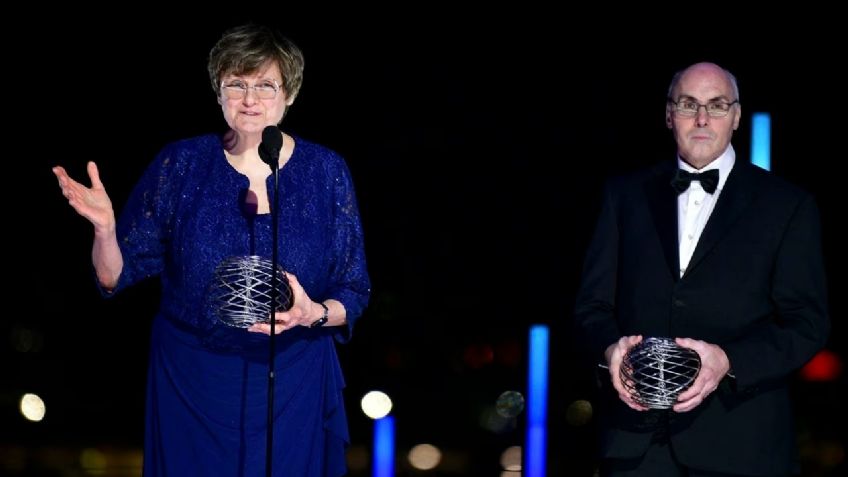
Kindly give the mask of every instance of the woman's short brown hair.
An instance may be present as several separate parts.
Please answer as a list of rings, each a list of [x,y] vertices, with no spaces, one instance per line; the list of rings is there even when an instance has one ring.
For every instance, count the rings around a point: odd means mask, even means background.
[[[271,28],[253,24],[247,24],[227,30],[210,51],[208,61],[208,74],[216,95],[220,95],[221,80],[225,75],[232,74],[240,75],[253,73],[270,61],[276,62],[282,75],[282,86],[290,103],[296,97],[302,84],[304,64],[304,58],[300,49],[290,40]]]

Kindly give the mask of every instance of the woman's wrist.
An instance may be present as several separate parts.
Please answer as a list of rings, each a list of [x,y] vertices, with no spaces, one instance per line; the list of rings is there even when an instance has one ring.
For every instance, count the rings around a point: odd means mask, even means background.
[[[327,323],[328,320],[329,310],[328,306],[322,302],[316,302],[322,309],[322,315],[316,320],[311,323],[310,326],[312,328],[320,327]]]

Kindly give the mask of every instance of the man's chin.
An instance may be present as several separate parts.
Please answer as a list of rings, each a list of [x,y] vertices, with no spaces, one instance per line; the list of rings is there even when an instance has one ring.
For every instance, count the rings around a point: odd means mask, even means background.
[[[687,154],[681,154],[681,156],[685,158],[688,163],[698,168],[702,167],[710,163],[717,158],[721,154],[710,148],[697,148],[689,150]]]

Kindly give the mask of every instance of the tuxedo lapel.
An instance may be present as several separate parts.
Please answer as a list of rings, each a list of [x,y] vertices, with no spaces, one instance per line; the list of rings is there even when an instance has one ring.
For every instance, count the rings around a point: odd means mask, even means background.
[[[671,167],[662,167],[657,174],[647,181],[645,185],[646,193],[655,228],[660,241],[669,271],[676,282],[679,278],[679,256],[677,216],[677,194],[671,185],[671,180],[675,169]]]
[[[725,235],[731,227],[740,217],[751,202],[753,196],[752,177],[748,168],[755,167],[740,162],[738,158],[730,173],[715,207],[706,224],[703,232],[697,244],[687,268],[687,273],[697,267],[699,263],[715,246]]]

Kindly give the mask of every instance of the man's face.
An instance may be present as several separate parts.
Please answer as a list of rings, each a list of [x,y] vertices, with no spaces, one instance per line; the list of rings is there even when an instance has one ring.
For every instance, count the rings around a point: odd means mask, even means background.
[[[742,110],[734,94],[732,84],[727,74],[717,66],[709,64],[699,64],[691,67],[684,72],[674,89],[666,110],[666,123],[673,132],[681,158],[694,167],[700,169],[719,157],[725,150],[738,126]]]

